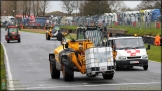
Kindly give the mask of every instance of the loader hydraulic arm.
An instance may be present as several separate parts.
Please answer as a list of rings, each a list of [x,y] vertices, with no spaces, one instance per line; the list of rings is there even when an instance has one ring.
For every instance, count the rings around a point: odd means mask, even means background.
[[[69,42],[71,41],[68,42],[69,48],[71,48],[77,52],[77,54],[76,54],[73,52],[70,53],[69,57],[71,60],[73,64],[74,62],[74,64],[82,74],[85,74],[86,72],[86,68],[85,64],[86,66],[85,61],[85,53],[84,55],[85,50],[89,48],[94,46],[92,42],[86,39],[84,40],[77,40],[74,42]]]
[[[82,74],[84,74],[86,72],[85,68],[86,70],[85,61],[84,63],[85,59],[83,59],[83,63],[84,64],[80,65],[78,60],[74,52],[71,52],[70,56],[71,60]]]

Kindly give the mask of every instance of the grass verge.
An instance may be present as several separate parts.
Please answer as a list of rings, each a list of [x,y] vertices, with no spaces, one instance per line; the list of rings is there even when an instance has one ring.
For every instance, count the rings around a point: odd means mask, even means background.
[[[67,29],[75,31],[77,27],[78,26],[62,26],[59,28],[63,29]]]
[[[122,30],[126,30],[128,35],[132,35],[137,34],[141,36],[148,35],[152,36],[156,36],[157,34],[161,34],[161,30],[159,29],[153,28],[149,29],[151,28],[148,28],[144,29],[146,28],[141,28],[141,29],[137,27],[121,26],[112,26],[112,28],[121,29]],[[61,26],[61,29],[67,29],[75,31],[77,27],[78,26]]]
[[[31,32],[36,33],[45,34],[47,30],[41,29],[22,29],[19,31],[27,32]]]
[[[112,26],[112,28],[121,29],[121,30],[125,30],[128,32],[125,34],[132,35],[137,34],[141,36],[148,35],[152,36],[156,36],[157,34],[161,34],[161,30],[159,29],[154,28],[150,29],[149,27],[146,31],[144,28],[142,29],[132,27],[124,26]]]
[[[151,49],[149,50],[147,50],[148,56],[150,61],[151,60],[158,62],[161,62],[161,46],[157,46],[151,45]],[[145,44],[146,49],[147,48],[147,44]]]
[[[0,85],[2,91],[3,90],[7,90],[7,83],[6,70],[4,62],[4,50],[2,44],[0,45],[1,47],[1,67],[0,65],[1,69],[0,67],[1,72],[0,70],[1,74],[1,87]]]

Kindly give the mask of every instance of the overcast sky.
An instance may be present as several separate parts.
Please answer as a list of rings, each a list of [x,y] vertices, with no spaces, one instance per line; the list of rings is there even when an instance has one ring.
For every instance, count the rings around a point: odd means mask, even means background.
[[[61,1],[50,1],[50,4],[46,11],[49,12],[58,11],[65,12],[61,7]],[[124,1],[124,3],[128,6],[126,7],[134,8],[142,1]]]

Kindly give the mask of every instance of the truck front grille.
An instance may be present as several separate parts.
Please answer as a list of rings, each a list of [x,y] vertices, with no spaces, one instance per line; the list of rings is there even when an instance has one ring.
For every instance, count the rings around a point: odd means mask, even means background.
[[[131,57],[127,57],[127,59],[134,59],[141,58],[141,56],[135,56]]]

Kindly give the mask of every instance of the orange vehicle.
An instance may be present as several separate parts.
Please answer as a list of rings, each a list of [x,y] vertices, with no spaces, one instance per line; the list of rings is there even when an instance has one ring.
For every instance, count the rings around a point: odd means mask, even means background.
[[[5,34],[5,39],[7,42],[8,43],[11,41],[17,40],[19,43],[21,41],[20,37],[20,33],[18,32],[19,28],[16,26],[9,26],[5,29],[7,32],[6,36]]]

